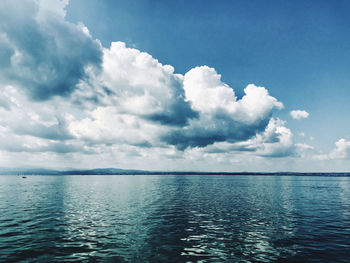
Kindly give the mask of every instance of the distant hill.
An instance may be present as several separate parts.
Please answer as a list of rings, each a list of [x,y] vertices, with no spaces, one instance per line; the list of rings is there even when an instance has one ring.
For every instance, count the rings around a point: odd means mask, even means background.
[[[30,169],[22,168],[0,168],[0,174],[5,175],[28,175],[34,174],[41,175],[59,175],[63,173],[60,171],[48,169],[44,169],[28,168]]]
[[[289,176],[287,175],[300,176],[350,176],[350,173],[345,172],[339,173],[329,173],[321,172],[323,173],[315,172],[311,173],[291,172],[209,172],[187,171],[157,171],[135,170],[112,168],[83,169],[81,170],[77,169],[67,170],[57,170],[49,169],[31,168],[27,169],[23,168],[0,168],[0,175],[165,175],[169,174],[182,175],[275,175],[277,176],[282,175]]]
[[[137,170],[128,170],[112,168],[95,169],[79,170],[78,169],[74,170],[62,170],[42,169],[38,169],[32,168],[28,169],[6,168],[0,168],[0,174],[5,175],[5,174],[10,175],[19,175],[17,174],[24,175],[103,175],[126,174],[143,174],[148,173],[147,171]]]

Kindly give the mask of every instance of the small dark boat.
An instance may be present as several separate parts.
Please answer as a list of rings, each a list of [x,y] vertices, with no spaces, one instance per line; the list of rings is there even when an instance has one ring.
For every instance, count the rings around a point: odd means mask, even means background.
[[[26,176],[22,176],[22,178],[28,178]]]

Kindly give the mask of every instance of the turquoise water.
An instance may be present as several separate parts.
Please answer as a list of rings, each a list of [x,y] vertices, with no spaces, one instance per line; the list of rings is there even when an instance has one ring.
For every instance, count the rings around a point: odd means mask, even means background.
[[[19,176],[0,176],[0,262],[203,262],[350,262],[350,177],[282,176],[172,175],[99,176],[29,176],[25,179]]]

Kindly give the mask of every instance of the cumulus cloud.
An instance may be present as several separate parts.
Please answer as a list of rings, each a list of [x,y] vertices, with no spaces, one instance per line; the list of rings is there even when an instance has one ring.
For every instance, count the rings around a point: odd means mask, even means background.
[[[309,113],[307,111],[303,110],[294,110],[290,112],[290,114],[293,119],[298,119],[296,120],[300,119],[307,118],[309,117]]]
[[[131,48],[126,48],[125,43],[119,42],[112,42],[110,49],[104,49],[102,82],[114,96],[114,107],[118,108],[118,112],[131,114],[167,125],[183,126],[186,125],[189,119],[197,117],[197,112],[192,109],[189,102],[185,101],[185,96],[183,86],[183,76],[179,74],[174,74],[174,68],[169,65],[163,65],[147,53]]]
[[[163,160],[167,158],[174,161],[197,160],[201,158],[221,158],[219,154],[246,153],[251,157],[282,157],[294,155],[296,147],[302,149],[308,146],[293,144],[293,135],[282,120],[273,117],[274,109],[283,109],[283,104],[269,94],[266,88],[250,84],[245,87],[243,97],[238,99],[233,89],[221,80],[221,75],[213,68],[207,66],[195,67],[184,75],[175,73],[173,66],[164,65],[147,53],[128,47],[123,42],[113,42],[109,48],[102,47],[98,40],[94,40],[85,26],[65,21],[65,8],[69,1],[51,0],[29,1],[5,0],[0,15],[0,150],[13,154],[27,153],[38,154],[46,160],[50,159],[47,154],[69,155],[68,160],[79,162],[84,155],[85,165],[99,157],[114,167],[115,160],[122,159],[127,163],[131,156],[139,160]]]
[[[295,146],[292,139],[293,135],[291,131],[285,127],[285,122],[279,119],[271,118],[268,124],[263,132],[257,134],[253,137],[245,141],[241,141],[233,143],[226,142],[216,143],[206,148],[208,153],[219,153],[236,151],[241,152],[245,152],[252,153],[255,155],[266,157],[283,157],[290,156],[295,154]]]
[[[343,138],[340,138],[335,144],[335,148],[331,150],[328,154],[318,154],[313,156],[313,159],[316,160],[345,160],[350,158],[350,141],[347,140]]]
[[[246,140],[258,133],[263,131],[268,123],[274,108],[282,109],[283,104],[273,97],[269,95],[267,90],[262,87],[258,87],[252,84],[248,85],[244,90],[245,94],[242,99],[238,100],[235,95],[233,89],[221,81],[221,76],[212,68],[205,66],[194,68],[184,75],[184,86],[186,101],[190,102],[194,110],[198,112],[199,117],[189,121],[189,125],[182,129],[178,129],[171,132],[163,137],[164,141],[175,146],[180,149],[184,149],[188,147],[203,147],[212,143],[222,141],[234,142]]]
[[[336,142],[335,145],[337,147],[330,152],[329,157],[332,159],[348,159],[350,156],[350,141],[348,141],[345,139],[342,138]]]
[[[340,138],[335,144],[335,148],[328,154],[324,154],[316,155],[315,154],[314,159],[319,160],[340,160],[349,159],[350,157],[350,141],[347,140],[343,138]]]
[[[21,135],[26,135],[53,140],[65,140],[73,138],[70,132],[67,128],[67,125],[70,120],[70,116],[64,110],[65,106],[70,105],[62,101],[60,104],[56,102],[45,104],[28,100],[24,94],[11,86],[5,86],[0,92],[0,96],[6,101],[7,107],[0,108],[0,126],[6,127],[11,133]]]
[[[145,147],[149,147],[151,144],[156,146],[159,133],[166,128],[133,115],[120,113],[113,107],[99,107],[87,115],[89,116],[82,119],[72,121],[69,125],[69,129],[74,136],[78,139],[100,144],[123,144],[136,145]]]
[[[101,143],[108,142],[128,143],[134,145],[154,146],[164,144],[173,145],[182,150],[191,147],[204,147],[215,142],[225,141],[234,142],[246,140],[265,130],[274,108],[281,109],[284,105],[269,94],[265,88],[256,86],[252,84],[245,87],[245,96],[239,100],[235,97],[233,89],[221,81],[221,76],[212,68],[205,66],[192,69],[184,76],[174,73],[174,69],[168,65],[163,65],[146,53],[130,48],[126,48],[123,42],[112,43],[110,49],[104,49],[103,71],[100,77],[100,86],[108,89],[110,93],[104,104],[87,113],[89,117],[73,121],[69,127],[73,134],[79,138],[90,140]]]
[[[41,136],[41,134],[35,134],[33,135],[27,134],[21,131],[18,134],[9,127],[4,126],[0,125],[0,149],[9,152],[21,152],[34,153],[51,152],[63,154],[75,152],[79,152],[85,154],[94,152],[88,145],[87,145],[82,142],[69,140],[59,140],[55,138],[57,140],[51,140]]]
[[[282,157],[289,156],[294,154],[293,135],[290,129],[285,126],[285,122],[279,119],[275,119],[271,118],[269,123],[264,133],[258,134],[255,142],[258,148],[257,153],[262,156],[273,157]]]
[[[64,9],[68,1],[43,0],[39,1],[27,0],[3,0],[0,12],[0,79],[3,83],[17,85],[25,89],[33,100],[46,100],[56,95],[67,96],[73,91],[79,82],[87,78],[86,68],[94,68],[99,69],[102,61],[102,52],[99,42],[92,39],[86,28],[82,25],[75,25],[64,20],[65,14]]]

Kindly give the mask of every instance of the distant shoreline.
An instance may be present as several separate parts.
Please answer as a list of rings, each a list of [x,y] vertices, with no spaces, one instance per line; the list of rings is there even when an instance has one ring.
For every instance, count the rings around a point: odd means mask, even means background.
[[[346,177],[350,176],[350,172],[208,172],[186,171],[156,171],[134,170],[121,169],[109,168],[104,169],[77,170],[68,170],[64,171],[44,169],[0,169],[0,175],[246,175],[253,176],[251,175],[262,176],[329,176]]]

